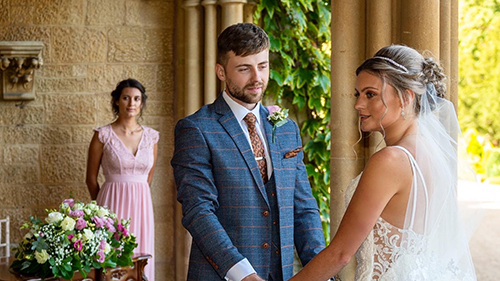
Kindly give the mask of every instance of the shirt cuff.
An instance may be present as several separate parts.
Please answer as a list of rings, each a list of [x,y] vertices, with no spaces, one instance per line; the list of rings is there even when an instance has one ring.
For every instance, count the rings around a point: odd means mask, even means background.
[[[251,274],[256,273],[256,272],[252,266],[246,258],[244,258],[244,259],[240,261],[228,270],[228,271],[225,277],[226,280],[236,281],[240,281]]]

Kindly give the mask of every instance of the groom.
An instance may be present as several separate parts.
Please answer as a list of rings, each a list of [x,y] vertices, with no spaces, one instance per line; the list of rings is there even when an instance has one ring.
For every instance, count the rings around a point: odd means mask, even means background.
[[[290,120],[276,129],[273,142],[273,124],[266,119],[270,112],[260,103],[269,79],[269,40],[267,34],[257,26],[246,22],[227,27],[219,36],[216,72],[219,79],[225,82],[226,88],[213,103],[205,106],[195,113],[179,121],[175,130],[175,153],[171,162],[178,191],[178,201],[182,204],[183,216],[182,222],[193,238],[189,265],[188,280],[286,280],[292,277],[294,249],[296,248],[303,266],[324,248],[324,238],[316,201],[312,195],[304,164],[301,139],[296,123]]]

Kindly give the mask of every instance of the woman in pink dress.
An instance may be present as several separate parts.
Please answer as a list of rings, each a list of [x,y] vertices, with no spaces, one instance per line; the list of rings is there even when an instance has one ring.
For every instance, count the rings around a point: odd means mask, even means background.
[[[154,280],[154,223],[153,210],[150,191],[150,186],[157,157],[157,144],[159,137],[158,131],[139,124],[137,118],[141,116],[146,104],[146,98],[145,89],[141,83],[133,79],[128,79],[120,82],[112,93],[111,104],[116,120],[112,123],[96,129],[90,145],[89,150],[86,181],[92,200],[96,200],[99,205],[108,207],[121,219],[130,219],[130,231],[136,236],[138,245],[134,252],[149,254],[153,256],[144,270],[149,281]],[[97,178],[101,164],[105,178],[104,184],[100,187]]]

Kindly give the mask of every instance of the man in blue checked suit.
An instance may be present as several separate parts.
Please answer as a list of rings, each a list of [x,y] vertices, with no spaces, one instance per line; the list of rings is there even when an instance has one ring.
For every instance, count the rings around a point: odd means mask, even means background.
[[[292,277],[294,248],[304,265],[324,248],[324,238],[317,205],[312,194],[303,162],[302,144],[298,127],[292,120],[277,128],[273,139],[273,124],[266,119],[270,112],[260,103],[269,78],[269,40],[265,32],[257,26],[249,23],[240,23],[227,28],[219,35],[216,73],[220,80],[225,82],[226,87],[214,102],[203,107],[195,113],[179,121],[175,130],[175,153],[171,162],[178,191],[178,201],[182,204],[183,216],[182,222],[193,238],[189,265],[188,280],[246,280],[287,280]]]

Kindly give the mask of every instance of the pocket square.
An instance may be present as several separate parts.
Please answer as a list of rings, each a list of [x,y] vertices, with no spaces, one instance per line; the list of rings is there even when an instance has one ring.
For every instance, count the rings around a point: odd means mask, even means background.
[[[301,147],[299,147],[297,148],[286,153],[285,152],[284,158],[286,159],[296,157],[299,152],[302,151],[303,148]]]

